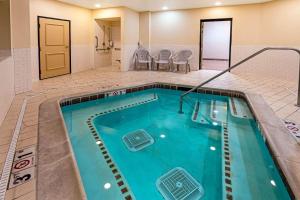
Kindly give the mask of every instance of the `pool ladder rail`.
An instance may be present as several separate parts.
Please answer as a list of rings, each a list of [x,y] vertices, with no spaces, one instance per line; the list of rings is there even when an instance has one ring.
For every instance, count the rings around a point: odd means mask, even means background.
[[[294,51],[299,54],[299,75],[298,86],[297,101],[296,106],[300,107],[300,50],[295,48],[279,47],[266,47],[256,52],[237,63],[236,64],[221,72],[205,81],[189,90],[182,94],[181,93],[179,104],[179,111],[177,111],[181,114],[183,114],[183,103],[184,97],[188,95],[190,93],[195,91],[199,88],[212,81],[224,74],[237,67],[249,60],[253,58],[266,51],[272,50],[289,51]]]

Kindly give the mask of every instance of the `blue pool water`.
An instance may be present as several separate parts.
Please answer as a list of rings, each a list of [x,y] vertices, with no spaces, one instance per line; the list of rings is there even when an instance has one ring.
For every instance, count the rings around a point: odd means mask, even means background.
[[[91,200],[97,199],[114,200],[123,199],[127,194],[122,194],[114,175],[105,160],[98,145],[95,140],[86,121],[91,118],[91,122],[105,146],[108,152],[121,174],[124,182],[130,190],[129,194],[135,199],[142,200],[159,200],[164,198],[156,187],[156,180],[169,171],[177,167],[185,169],[196,181],[202,185],[205,195],[200,199],[225,199],[227,194],[233,195],[233,199],[281,199],[279,200],[290,199],[289,195],[254,120],[245,103],[241,100],[237,99],[234,106],[230,105],[230,101],[228,97],[198,94],[191,94],[184,104],[184,114],[178,114],[178,103],[180,91],[161,89],[151,89],[147,90],[63,107],[62,110],[87,197]],[[122,136],[140,129],[145,130],[154,140],[153,144],[137,152],[130,151],[123,142]],[[230,184],[225,183],[225,169],[224,147],[230,152]],[[199,111],[195,114],[195,104],[200,101]],[[226,193],[226,186],[230,187],[232,191]],[[229,146],[223,146],[228,139]],[[114,111],[100,115],[99,114],[108,111]],[[228,129],[228,136],[223,132]],[[241,119],[236,115],[242,113]],[[125,105],[134,105],[129,108]]]

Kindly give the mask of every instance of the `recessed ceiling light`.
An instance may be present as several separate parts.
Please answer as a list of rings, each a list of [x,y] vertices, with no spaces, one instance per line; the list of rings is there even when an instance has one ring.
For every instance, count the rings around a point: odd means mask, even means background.
[[[210,150],[215,151],[216,149],[213,145],[212,147],[211,145]]]
[[[96,9],[97,8],[100,8],[102,6],[100,5],[102,4],[99,3],[95,4]]]
[[[162,9],[164,10],[168,10],[168,7],[167,6],[163,6]]]
[[[105,183],[104,185],[104,189],[107,189],[105,190],[110,189],[111,185],[110,183]]]
[[[165,138],[167,136],[165,134],[161,134],[160,136],[161,138]]]
[[[211,123],[215,126],[217,126],[219,124],[216,122]]]
[[[219,6],[222,5],[222,2],[218,1],[216,3],[215,1],[215,6]]]
[[[271,180],[270,182],[275,188],[276,186],[276,184],[274,180]]]

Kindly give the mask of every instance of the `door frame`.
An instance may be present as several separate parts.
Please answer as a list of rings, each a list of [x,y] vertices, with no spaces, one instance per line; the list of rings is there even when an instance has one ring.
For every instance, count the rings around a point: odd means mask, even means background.
[[[231,58],[232,42],[232,30],[233,18],[217,18],[213,19],[201,19],[200,22],[200,34],[199,51],[199,70],[201,70],[202,66],[202,49],[203,41],[202,43],[203,37],[203,24],[204,22],[208,22],[225,21],[229,21],[230,23],[230,36],[229,53],[229,61],[228,68],[230,68],[231,64]]]
[[[40,44],[40,20],[41,18],[46,19],[50,19],[62,21],[67,21],[69,25],[69,56],[70,70],[68,74],[70,74],[72,73],[72,69],[71,54],[71,20],[56,18],[41,16],[37,16],[37,24],[38,40],[38,55],[39,71],[39,80],[43,80],[41,78],[41,71],[40,54],[40,49],[41,51]],[[62,76],[60,75],[59,75],[57,76]],[[52,76],[51,78],[53,78]]]

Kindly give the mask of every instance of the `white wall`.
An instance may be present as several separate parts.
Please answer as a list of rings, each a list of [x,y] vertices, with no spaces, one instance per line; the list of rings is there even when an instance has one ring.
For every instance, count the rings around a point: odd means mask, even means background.
[[[94,67],[94,62],[93,55],[94,45],[92,39],[92,21],[91,19],[92,13],[90,10],[74,6],[56,1],[50,0],[30,0],[30,21],[31,43],[32,65],[32,77],[33,81],[37,81],[39,78],[38,49],[38,42],[37,17],[39,16],[48,17],[71,20],[71,67],[72,73],[86,70],[90,69]]]
[[[121,48],[121,18],[117,18],[119,19],[112,19],[108,20],[108,19],[103,20],[99,19],[96,19],[94,23],[95,34],[98,38],[98,48],[103,48],[102,44],[104,39],[104,25],[105,27],[105,48],[108,47],[109,43],[110,33],[109,29],[111,29],[111,35],[114,46],[108,51],[98,50],[94,50],[95,56],[94,54],[95,66],[96,68],[111,67],[111,66],[116,67],[120,69],[120,62],[115,61],[121,59],[121,51],[116,51],[115,48]]]
[[[117,50],[114,49],[118,48],[121,49],[121,27],[120,22],[114,22],[116,23],[112,23],[112,39],[114,43],[114,48],[112,50],[112,66],[120,69],[121,65],[120,62],[116,61],[117,60],[121,60],[121,51]]]
[[[111,25],[111,23],[112,22],[103,20],[97,19],[94,22],[94,26],[95,36],[99,37],[98,38],[98,48],[103,48],[103,42],[105,42],[105,49],[108,45],[109,41],[109,30],[108,30]],[[94,48],[94,58],[95,68],[97,68],[110,67],[112,64],[112,55],[110,50],[108,51],[96,50],[96,48]],[[103,41],[104,39],[104,33],[105,35],[105,41]],[[104,25],[105,27],[105,33],[104,30]]]
[[[96,19],[121,18],[121,50],[121,71],[127,71],[133,68],[133,55],[136,49],[137,49],[137,45],[139,40],[139,13],[130,9],[122,7],[117,8],[99,9],[93,11],[93,18]]]
[[[30,0],[21,0],[23,1],[15,0],[11,0],[11,17],[12,39],[13,54],[15,77],[15,93],[18,94],[25,92],[30,91],[32,87],[31,66],[31,59],[30,36]]]
[[[300,11],[299,13],[300,0],[279,0],[261,4],[254,4],[235,6],[216,7],[196,9],[155,12],[151,12],[151,50],[161,49],[167,47],[173,50],[180,49],[192,49],[194,56],[191,62],[191,70],[199,70],[199,46],[200,24],[200,19],[233,18],[232,29],[232,65],[254,52],[268,46],[279,46],[300,48]],[[245,63],[237,69],[232,71],[234,73],[254,73],[255,75],[270,76],[286,80],[295,82],[295,86],[298,81],[298,56],[293,52],[271,51],[262,54],[254,59]]]
[[[10,106],[15,94],[14,87],[14,65],[12,56],[0,61],[0,125],[1,125]]]
[[[210,22],[204,22],[203,25],[203,58],[214,59],[229,59],[230,36],[230,21],[214,21]]]
[[[0,16],[1,14],[0,23],[1,28],[0,35],[2,37],[0,40],[1,44],[0,55],[0,125],[1,125],[9,109],[15,94],[14,83],[15,79],[14,78],[14,64],[12,54],[10,47],[12,46],[11,39],[11,28],[11,7],[9,6],[10,0],[0,2]]]
[[[140,44],[147,49],[151,50],[150,49],[151,45],[151,12],[142,12],[140,13],[139,14],[139,24]]]
[[[121,58],[121,70],[124,71],[132,70],[134,68],[133,57],[134,53],[136,50],[138,46],[139,38],[139,13],[130,9],[124,9],[124,18],[123,27],[121,22],[121,28],[123,33],[123,37],[121,36],[122,45]]]

